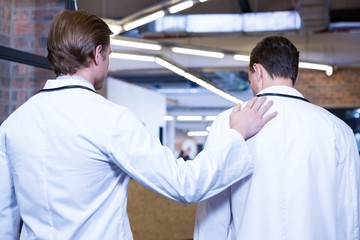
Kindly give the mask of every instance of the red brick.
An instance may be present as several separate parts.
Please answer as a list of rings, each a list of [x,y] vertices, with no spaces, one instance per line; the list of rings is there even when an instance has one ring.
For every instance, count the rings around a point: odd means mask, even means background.
[[[31,22],[27,23],[18,23],[14,24],[14,34],[17,35],[23,35],[42,36],[47,35],[47,31],[46,33],[47,28],[46,28],[44,23],[34,23]]]
[[[25,37],[15,37],[13,41],[13,46],[14,48],[19,50],[24,49],[22,50],[27,49],[30,47],[29,39]]]
[[[9,90],[0,90],[0,102],[4,103],[9,101]]]
[[[15,13],[13,17],[13,21],[19,22],[20,21],[30,21],[34,19],[33,14],[33,10],[32,12],[31,8],[28,8],[24,9],[17,9],[14,11]]]

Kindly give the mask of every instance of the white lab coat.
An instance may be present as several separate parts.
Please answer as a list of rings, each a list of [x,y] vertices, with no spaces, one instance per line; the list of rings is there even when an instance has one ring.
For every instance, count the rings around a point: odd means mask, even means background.
[[[359,239],[359,197],[360,175],[359,154],[353,132],[345,123],[324,109],[304,101],[286,97],[266,96],[275,102],[270,111],[278,111],[278,116],[266,125],[260,133],[247,141],[254,156],[254,174],[238,182],[226,190],[211,198],[198,204],[194,240],[336,240],[352,240]],[[212,126],[205,148],[218,139],[225,139],[223,133],[230,127],[226,120],[230,114],[229,110],[220,114]],[[265,89],[260,93],[280,93],[294,96],[303,97],[297,90],[289,87],[276,86]]]
[[[200,154],[192,162],[175,159],[172,152],[167,148],[162,146],[157,138],[149,135],[141,122],[126,108],[110,102],[101,96],[85,89],[72,88],[38,93],[14,112],[0,127],[0,240],[16,239],[20,214],[24,222],[20,239],[49,239],[53,240],[76,239],[96,240],[101,239],[112,240],[117,239],[122,240],[133,239],[126,210],[128,184],[130,176],[149,189],[175,200],[187,203],[191,203],[218,193],[231,184],[252,173],[253,166],[248,149],[243,138],[234,130],[227,130],[225,139],[219,141]],[[74,77],[63,77],[56,80],[47,80],[44,90],[73,85],[80,85],[93,89],[92,85],[85,80]]]

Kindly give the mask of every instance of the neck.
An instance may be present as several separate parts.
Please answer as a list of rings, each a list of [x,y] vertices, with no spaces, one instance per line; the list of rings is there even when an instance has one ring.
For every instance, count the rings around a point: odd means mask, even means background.
[[[94,80],[92,76],[91,75],[90,73],[89,75],[89,71],[79,70],[74,74],[72,75],[77,76],[78,76],[88,81],[94,86]]]
[[[294,86],[291,79],[287,78],[280,78],[274,77],[276,78],[269,79],[265,81],[264,82],[263,89],[273,86],[286,86],[291,87],[293,88]]]

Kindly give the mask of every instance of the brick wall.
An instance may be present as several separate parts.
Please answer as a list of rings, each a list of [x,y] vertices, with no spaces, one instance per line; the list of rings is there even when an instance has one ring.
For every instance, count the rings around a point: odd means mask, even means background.
[[[0,60],[0,124],[4,120],[9,113],[9,105],[10,95],[9,91],[10,79],[10,64],[8,61]],[[10,46],[11,24],[11,11],[10,13],[11,6],[11,2],[2,0],[0,3],[0,45],[6,46]]]
[[[47,34],[54,16],[64,9],[66,5],[66,1],[62,0],[10,0],[0,0],[0,19],[5,19],[0,22],[0,44],[12,48],[32,53],[43,56],[47,54],[46,48]],[[52,78],[56,75],[51,71],[9,61],[0,60],[0,97],[1,101],[0,106],[0,122],[3,122],[9,114],[10,114],[30,97],[36,93],[43,85],[48,78]]]
[[[298,79],[296,83],[296,88],[300,90],[308,100],[315,104],[319,105],[326,108],[345,108],[360,107],[360,68],[341,68],[334,71],[334,74],[330,77],[321,71],[305,70],[301,70],[299,73]]]

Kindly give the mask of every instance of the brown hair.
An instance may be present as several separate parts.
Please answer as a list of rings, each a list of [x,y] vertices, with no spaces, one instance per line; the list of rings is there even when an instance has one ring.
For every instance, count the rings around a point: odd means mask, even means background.
[[[287,38],[280,36],[270,36],[266,37],[258,43],[252,51],[250,55],[250,60],[249,67],[250,73],[255,71],[253,67],[254,63],[259,63],[264,67],[271,77],[277,76],[275,77],[290,78],[294,86],[298,74],[299,54],[297,49]]]
[[[103,20],[92,14],[81,11],[65,10],[57,16],[52,24],[48,37],[47,45],[48,53],[47,57],[56,75],[75,74],[79,69],[88,67],[92,59],[94,59],[95,48],[101,44],[103,51],[110,45],[110,36],[112,33],[107,24]]]

